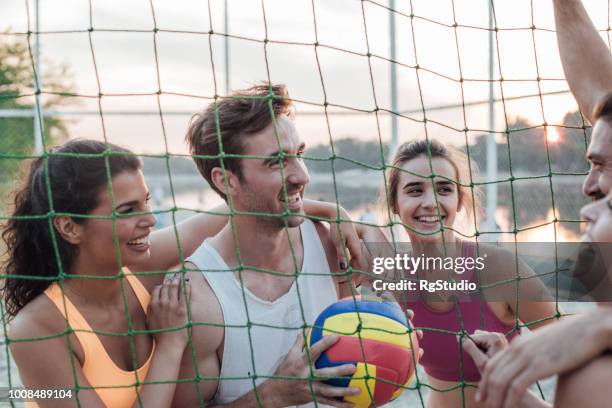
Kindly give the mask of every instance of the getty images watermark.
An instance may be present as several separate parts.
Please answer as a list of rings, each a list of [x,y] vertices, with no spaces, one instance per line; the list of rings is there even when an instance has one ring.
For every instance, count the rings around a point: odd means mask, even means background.
[[[435,271],[447,273],[448,277],[444,279],[410,279],[404,278],[393,281],[382,279],[373,280],[373,288],[378,291],[426,291],[430,293],[438,291],[450,291],[473,292],[477,290],[477,283],[469,279],[454,280],[451,273],[462,275],[468,271],[482,271],[485,267],[486,254],[476,257],[468,256],[450,257],[418,255],[414,256],[404,253],[389,257],[374,257],[372,270],[374,274],[386,276],[392,275],[413,276],[418,272],[430,272]]]
[[[387,243],[367,243],[368,251],[375,256],[368,272],[368,282],[376,292],[394,292],[406,300],[419,301],[422,295],[436,294],[456,296],[459,301],[471,301],[474,296],[485,295],[487,301],[504,301],[509,289],[515,294],[517,301],[600,302],[612,303],[612,243],[571,242],[561,243],[516,242],[484,243],[473,242],[460,244],[451,243],[441,246],[437,244],[413,246],[409,243],[398,242],[392,247]]]

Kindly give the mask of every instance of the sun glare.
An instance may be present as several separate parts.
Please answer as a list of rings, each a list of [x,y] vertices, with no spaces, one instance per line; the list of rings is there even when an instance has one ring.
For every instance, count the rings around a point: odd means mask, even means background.
[[[547,138],[548,142],[555,143],[559,141],[560,137],[560,136],[557,130],[553,127],[548,127],[546,133],[547,131]]]

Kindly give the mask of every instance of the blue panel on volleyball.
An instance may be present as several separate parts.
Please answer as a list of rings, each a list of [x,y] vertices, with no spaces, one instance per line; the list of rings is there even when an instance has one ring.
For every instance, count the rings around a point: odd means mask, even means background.
[[[331,305],[324,310],[319,316],[315,322],[311,333],[310,340],[311,347],[323,338],[323,329],[326,319],[332,316],[345,313],[353,313],[358,312],[375,314],[387,317],[400,323],[407,326],[407,320],[405,316],[395,303],[375,298],[371,299],[357,296],[356,298],[349,297]],[[326,352],[323,352],[315,364],[315,368],[331,367],[335,367],[347,364],[357,364],[351,361],[343,362],[334,362],[330,361]],[[331,385],[342,387],[347,387],[350,381],[350,377],[345,379],[332,379],[325,382]]]
[[[323,330],[322,330],[326,317],[322,317],[323,315],[322,313],[316,321],[314,326],[311,332],[310,339],[310,345],[313,345],[322,339],[323,335]],[[351,364],[356,365],[356,363],[350,362],[334,362],[330,361],[328,357],[326,351],[320,355],[320,356],[315,363],[315,368],[333,367],[340,366],[346,364]],[[340,387],[348,387],[350,382],[350,378],[343,379],[332,379],[325,381],[330,385]],[[328,308],[329,310],[333,305]]]

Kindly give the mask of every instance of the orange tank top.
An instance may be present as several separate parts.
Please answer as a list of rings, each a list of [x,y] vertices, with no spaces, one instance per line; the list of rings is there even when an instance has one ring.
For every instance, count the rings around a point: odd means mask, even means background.
[[[146,362],[137,371],[126,371],[116,366],[104,348],[100,340],[78,310],[62,292],[60,286],[54,283],[45,292],[51,301],[55,304],[74,332],[80,343],[84,353],[82,369],[85,377],[104,404],[108,407],[116,408],[131,407],[137,399],[137,393],[141,387],[135,387],[136,381],[143,382],[147,375],[155,348],[155,344]],[[146,313],[150,300],[150,295],[137,277],[128,272],[125,276],[137,297],[140,304]],[[26,407],[38,407],[33,403],[29,403]]]

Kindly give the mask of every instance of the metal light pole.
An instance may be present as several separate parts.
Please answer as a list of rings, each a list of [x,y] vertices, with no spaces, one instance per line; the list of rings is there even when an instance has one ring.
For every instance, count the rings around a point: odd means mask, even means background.
[[[487,138],[486,161],[486,178],[487,182],[486,191],[486,213],[487,217],[486,228],[487,231],[496,231],[495,213],[497,206],[497,184],[493,182],[497,181],[497,149],[494,131],[495,127],[494,94],[494,50],[493,17],[493,7],[492,0],[487,0],[489,5],[489,101],[488,105],[489,123],[490,132]]]
[[[393,62],[396,58],[396,38],[395,15],[394,11],[395,7],[395,0],[389,0],[390,15],[389,16],[390,57],[391,61],[390,68],[390,86],[391,108],[391,139],[390,148],[388,154],[388,158],[391,160],[398,146],[398,122],[396,113],[398,112],[397,101],[397,71],[396,64]]]
[[[34,112],[34,139],[35,154],[42,155],[43,151],[42,129],[43,123],[42,106],[40,100],[40,89],[41,87],[40,80],[40,25],[39,0],[35,0],[35,26],[36,30],[35,39],[34,65],[35,75],[35,84],[36,88]]]
[[[230,67],[229,44],[229,27],[228,4],[228,0],[224,0],[224,28],[225,34],[224,43],[225,77],[225,89],[226,95],[230,93],[231,88],[230,81]]]

